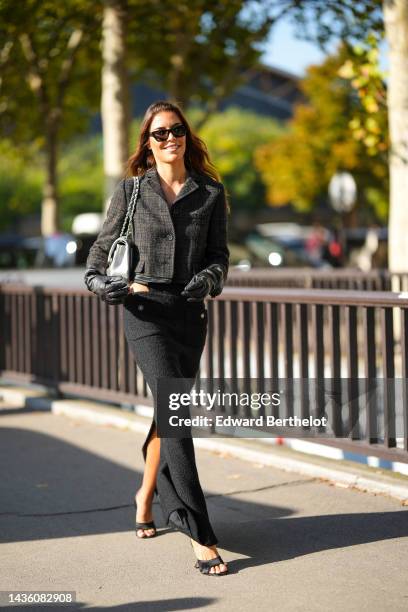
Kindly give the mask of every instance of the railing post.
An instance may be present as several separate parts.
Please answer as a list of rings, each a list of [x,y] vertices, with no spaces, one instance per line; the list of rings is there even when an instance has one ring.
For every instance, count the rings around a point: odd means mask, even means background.
[[[403,447],[405,451],[408,451],[408,309],[402,307],[400,311],[401,317],[401,345],[402,367],[402,401],[403,403],[402,408],[403,430]]]
[[[387,307],[381,309],[381,327],[382,333],[384,384],[384,442],[387,447],[396,447],[395,421],[395,396],[394,379],[395,375],[394,360],[394,342],[393,319],[393,312],[392,308]]]

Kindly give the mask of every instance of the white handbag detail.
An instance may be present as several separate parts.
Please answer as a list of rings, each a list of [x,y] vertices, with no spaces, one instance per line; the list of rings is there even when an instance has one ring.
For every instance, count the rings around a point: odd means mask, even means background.
[[[112,243],[108,256],[108,265],[106,272],[106,276],[120,276],[129,283],[133,279],[135,264],[135,253],[134,246],[129,236],[139,190],[139,177],[133,177],[134,181],[132,195],[129,202],[128,208],[119,237]]]

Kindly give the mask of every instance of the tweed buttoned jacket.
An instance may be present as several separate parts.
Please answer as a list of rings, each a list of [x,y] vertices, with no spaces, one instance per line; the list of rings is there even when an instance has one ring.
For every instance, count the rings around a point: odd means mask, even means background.
[[[223,184],[204,174],[191,171],[174,202],[169,207],[162,190],[156,167],[152,167],[140,179],[140,187],[134,216],[132,220],[133,241],[136,254],[135,280],[165,282],[189,282],[192,276],[210,264],[217,263],[222,265],[225,271],[224,280],[227,276],[229,264],[229,250],[227,244],[227,206]],[[119,236],[133,189],[133,178],[120,180],[113,194],[103,226],[88,255],[86,267],[97,269],[102,273],[106,272],[108,253],[113,242]]]

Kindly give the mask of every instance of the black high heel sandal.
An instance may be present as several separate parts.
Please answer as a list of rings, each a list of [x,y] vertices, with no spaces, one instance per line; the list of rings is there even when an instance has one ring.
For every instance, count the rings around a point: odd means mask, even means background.
[[[197,560],[194,566],[195,568],[199,569],[202,574],[213,576],[222,576],[228,574],[228,569],[223,572],[210,572],[210,568],[220,564],[225,564],[221,557],[219,555],[213,559],[206,561],[201,560]]]
[[[216,576],[223,576],[228,574],[228,566],[226,571],[215,573],[217,572],[210,572],[211,567],[215,567],[216,565],[225,564],[225,563],[219,554],[214,559],[208,560],[203,560],[197,559],[194,567],[200,570],[200,574],[201,573],[205,575]],[[190,543],[193,549],[194,555],[195,553],[194,548],[190,539]]]
[[[135,521],[135,528],[136,536],[140,539],[148,539],[152,538],[156,536],[157,529],[155,525],[154,521],[146,522],[139,522]],[[149,529],[154,529],[155,533],[152,535],[137,536],[137,531],[140,529],[144,530]],[[137,506],[136,501],[134,498],[134,503],[135,509],[137,512]]]

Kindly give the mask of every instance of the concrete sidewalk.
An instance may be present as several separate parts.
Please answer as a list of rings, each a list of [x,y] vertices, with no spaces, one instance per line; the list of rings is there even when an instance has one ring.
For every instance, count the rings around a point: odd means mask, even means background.
[[[141,449],[144,433],[91,423],[46,411],[26,410],[4,404],[0,408],[0,459],[2,468],[0,526],[2,542],[0,590],[76,590],[77,604],[68,609],[98,609],[156,611],[211,609],[221,611],[257,609],[270,610],[406,610],[408,606],[408,587],[406,576],[408,557],[408,516],[401,502],[390,497],[329,484],[317,478],[239,459],[226,453],[196,449],[197,464],[221,554],[229,563],[230,575],[218,579],[201,575],[194,567],[194,554],[185,535],[164,528],[160,507],[154,503],[154,517],[161,530],[154,540],[137,540],[133,528],[133,495],[140,482],[143,468]]]

